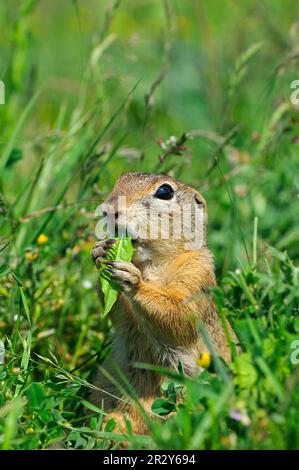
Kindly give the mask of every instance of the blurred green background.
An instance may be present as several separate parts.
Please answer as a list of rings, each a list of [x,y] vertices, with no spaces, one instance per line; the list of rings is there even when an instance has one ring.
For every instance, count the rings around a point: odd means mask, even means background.
[[[297,76],[298,64],[296,58],[298,40],[297,1],[192,2],[132,1],[121,2],[71,1],[58,2],[54,1],[7,2],[1,6],[1,74],[6,86],[6,105],[0,108],[2,150],[14,129],[12,123],[24,110],[35,93],[40,93],[13,143],[22,158],[3,178],[8,201],[13,203],[16,187],[23,189],[43,158],[46,162],[50,144],[57,145],[57,160],[65,158],[66,151],[76,153],[77,170],[69,182],[66,197],[73,201],[73,192],[86,169],[80,167],[93,140],[105,127],[121,103],[134,88],[122,110],[91,152],[101,155],[90,170],[89,179],[94,179],[104,194],[114,183],[107,175],[113,174],[113,180],[125,170],[167,171],[202,190],[208,200],[210,211],[210,244],[217,252],[217,263],[228,266],[244,255],[239,225],[250,240],[255,214],[260,218],[260,234],[263,239],[298,256],[296,216],[298,209],[297,143],[298,113],[289,105],[290,84]],[[180,136],[191,129],[212,133],[188,143],[187,158],[171,157],[161,166],[157,157],[161,152],[157,144],[158,137],[166,140],[171,135]],[[31,211],[54,203],[59,189],[56,185],[29,207]],[[50,178],[54,180],[61,170],[55,162]],[[113,158],[102,168],[111,147],[115,149]],[[215,155],[219,160],[219,166],[210,171]],[[223,147],[218,140],[227,137],[229,146]],[[73,127],[75,137],[72,143],[68,140]],[[144,100],[153,90],[149,105]],[[155,81],[165,75],[155,89]],[[87,204],[86,208],[91,211],[95,204]],[[76,140],[82,138],[82,149]],[[66,177],[71,176],[66,168]]]
[[[6,382],[0,404],[7,406],[0,416],[14,424],[0,443],[5,448],[45,447],[60,436],[59,431],[47,440],[40,429],[46,424],[35,424],[38,430],[29,443],[27,432],[35,418],[22,402],[5,405],[26,392],[29,384],[36,379],[47,384],[50,372],[34,361],[33,351],[48,357],[49,349],[59,357],[61,367],[71,370],[100,349],[103,353],[110,330],[109,320],[102,319],[96,293],[98,275],[90,260],[90,250],[94,241],[95,211],[121,173],[128,171],[164,172],[181,179],[204,193],[209,209],[209,244],[214,254],[220,286],[218,305],[230,318],[237,330],[250,315],[260,334],[268,334],[264,350],[251,348],[252,338],[245,334],[244,345],[252,358],[260,354],[277,375],[258,391],[255,381],[244,387],[255,396],[252,405],[255,424],[246,437],[241,430],[236,441],[228,442],[225,448],[264,446],[296,447],[299,438],[295,431],[296,412],[288,417],[286,401],[278,413],[270,394],[277,379],[284,388],[290,374],[288,341],[298,335],[299,325],[294,323],[298,313],[299,205],[299,109],[290,102],[292,80],[299,79],[299,33],[298,0],[235,1],[207,0],[126,0],[51,0],[11,0],[0,4],[0,78],[5,84],[5,105],[0,105],[0,251],[2,270],[0,293],[0,330],[8,356]],[[256,434],[262,417],[255,411],[261,408],[280,416],[265,438]],[[58,406],[77,411],[82,405],[75,394],[70,404],[56,385]],[[93,372],[89,363],[76,374],[87,379]],[[220,442],[217,436],[200,443],[208,448]],[[293,379],[290,395],[297,392],[298,380]],[[244,279],[237,280],[236,267],[244,272]],[[156,437],[156,445],[166,447],[165,442]],[[177,137],[176,145],[168,143],[171,136]],[[275,248],[268,259],[268,244]],[[23,425],[17,420],[24,409]],[[270,269],[274,258],[279,264]]]

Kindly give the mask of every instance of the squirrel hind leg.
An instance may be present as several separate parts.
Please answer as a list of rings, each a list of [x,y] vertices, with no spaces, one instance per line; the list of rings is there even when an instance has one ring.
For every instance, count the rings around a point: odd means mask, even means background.
[[[148,420],[144,418],[143,413],[141,413],[139,408],[133,404],[128,407],[126,406],[122,408],[123,405],[116,409],[110,411],[106,418],[106,419],[113,418],[116,422],[116,426],[113,432],[120,434],[128,434],[128,426],[132,433],[136,435],[150,435],[150,430],[148,424]],[[155,420],[159,419],[159,417],[153,417],[150,413],[152,403],[155,397],[150,398],[152,399],[140,399],[139,403],[150,420],[154,419]]]
[[[131,432],[136,435],[148,435],[150,432],[147,426],[136,409],[132,407],[128,410],[124,411],[120,410],[114,411],[108,414],[107,419],[113,418],[116,422],[116,426],[113,430],[113,433],[127,435],[128,433],[128,428],[127,423],[128,421],[131,428]],[[111,448],[117,447],[118,450],[124,450],[128,448],[129,442],[125,440],[119,443],[112,439]]]
[[[127,434],[128,430],[126,421],[130,423],[133,435],[134,434],[149,434],[149,430],[147,426],[142,418],[138,412],[133,407],[126,411],[112,411],[106,418],[113,418],[116,422],[116,426],[113,432],[120,434]]]

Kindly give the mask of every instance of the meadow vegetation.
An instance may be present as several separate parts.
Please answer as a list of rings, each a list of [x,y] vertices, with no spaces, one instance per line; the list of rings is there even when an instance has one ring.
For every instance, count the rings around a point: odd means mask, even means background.
[[[194,1],[51,0],[14,0],[0,3],[0,79],[5,85],[5,103],[0,109],[0,449],[44,449],[59,441],[65,448],[106,449],[127,440],[131,449],[299,449],[299,359],[295,341],[299,341],[299,217],[299,110],[290,100],[292,80],[299,79],[298,56],[299,33],[298,2],[294,0]],[[94,242],[95,211],[120,174],[127,171],[165,172],[197,188],[203,193],[209,205],[209,245],[215,256],[219,286],[213,293],[221,318],[229,318],[240,340],[243,352],[227,366],[212,353],[201,376],[189,379],[178,369],[163,386],[163,397],[153,403],[153,411],[165,417],[174,412],[164,426],[152,421],[150,436],[133,436],[129,422],[126,436],[114,434],[115,422],[87,400],[97,366],[109,353],[111,330],[109,316],[103,317],[96,290],[99,276],[91,260],[91,248]],[[184,393],[183,403],[177,403],[177,393]]]

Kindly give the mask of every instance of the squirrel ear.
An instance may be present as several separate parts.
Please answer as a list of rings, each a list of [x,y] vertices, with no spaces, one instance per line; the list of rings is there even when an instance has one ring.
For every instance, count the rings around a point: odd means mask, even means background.
[[[204,200],[199,193],[196,193],[194,197],[195,200],[198,205],[205,205],[205,201]]]
[[[202,206],[205,211],[207,208],[207,204],[204,198],[200,193],[196,192],[194,196],[195,202],[198,204],[196,205]]]
[[[203,205],[203,202],[200,198],[198,194],[195,194],[194,198],[197,204],[199,205]]]

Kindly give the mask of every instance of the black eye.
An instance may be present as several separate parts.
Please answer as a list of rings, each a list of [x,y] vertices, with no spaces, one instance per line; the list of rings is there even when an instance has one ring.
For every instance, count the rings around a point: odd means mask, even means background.
[[[154,196],[155,197],[159,199],[166,200],[168,200],[172,199],[174,195],[174,191],[172,187],[171,186],[167,184],[162,184],[157,190]]]

